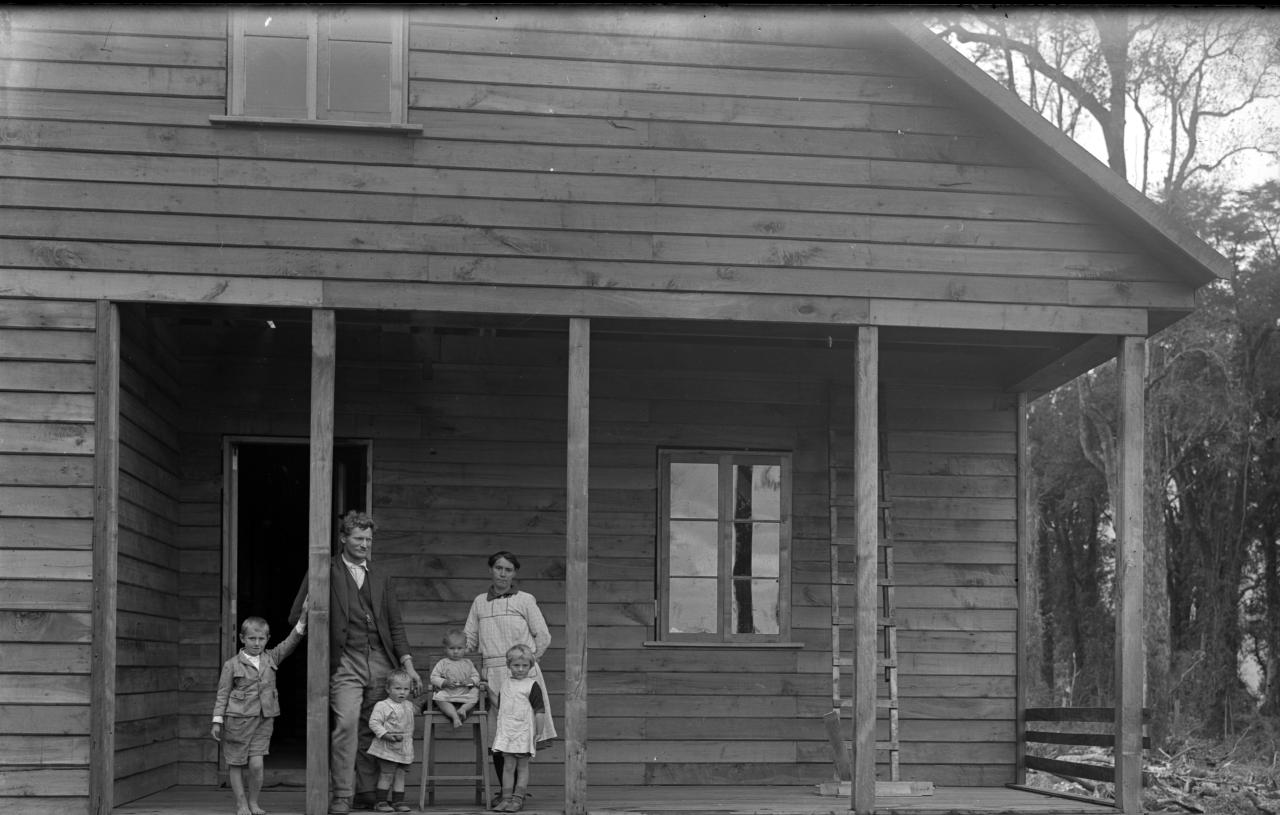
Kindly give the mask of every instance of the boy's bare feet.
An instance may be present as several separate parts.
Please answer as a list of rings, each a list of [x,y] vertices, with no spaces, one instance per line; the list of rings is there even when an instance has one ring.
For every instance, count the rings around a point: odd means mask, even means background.
[[[452,720],[453,728],[456,729],[462,727],[462,720],[455,716]]]
[[[247,804],[242,804],[237,806],[237,815],[252,815],[251,811]]]
[[[267,812],[256,803],[251,803],[249,808],[251,815],[267,815]]]

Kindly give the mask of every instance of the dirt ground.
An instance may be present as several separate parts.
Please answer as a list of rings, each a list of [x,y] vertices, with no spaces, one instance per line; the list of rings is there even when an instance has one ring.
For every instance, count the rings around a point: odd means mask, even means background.
[[[1250,728],[1233,741],[1217,742],[1189,739],[1166,751],[1158,749],[1148,750],[1145,761],[1144,811],[1148,813],[1202,813],[1206,815],[1280,815],[1280,744],[1270,727]],[[1072,780],[1033,772],[1028,785],[1066,793],[1114,800],[1113,784]],[[1074,749],[1057,757],[1065,760],[1111,766],[1111,757],[1107,749]]]

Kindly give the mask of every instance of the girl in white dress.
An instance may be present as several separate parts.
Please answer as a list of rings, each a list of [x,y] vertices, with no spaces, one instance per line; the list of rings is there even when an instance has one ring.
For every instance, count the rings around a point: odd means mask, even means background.
[[[545,706],[540,685],[530,674],[536,663],[533,650],[524,644],[514,646],[507,651],[506,662],[509,677],[500,692],[495,692],[497,713],[493,751],[504,755],[501,800],[493,809],[498,812],[517,812],[521,810],[527,793],[530,760],[536,753],[539,730],[544,726]]]

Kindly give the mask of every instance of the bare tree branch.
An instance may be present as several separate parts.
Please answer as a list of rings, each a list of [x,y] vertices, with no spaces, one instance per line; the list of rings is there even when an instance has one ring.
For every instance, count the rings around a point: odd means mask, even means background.
[[[993,47],[1010,50],[1022,55],[1030,68],[1048,78],[1070,93],[1084,107],[1101,121],[1109,117],[1110,113],[1106,106],[1074,78],[1050,64],[1037,49],[1026,43],[1008,39],[999,35],[973,31],[957,23],[945,27],[940,33],[952,35],[961,43],[982,43]]]

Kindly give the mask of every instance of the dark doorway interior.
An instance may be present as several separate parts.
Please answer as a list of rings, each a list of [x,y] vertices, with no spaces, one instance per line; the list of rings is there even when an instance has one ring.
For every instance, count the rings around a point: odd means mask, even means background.
[[[236,623],[251,615],[264,617],[271,626],[271,646],[278,644],[289,633],[288,617],[297,589],[306,576],[308,560],[309,455],[306,443],[264,442],[236,442],[237,570]],[[306,699],[306,660],[304,644],[282,663],[277,676],[280,689],[281,715],[275,723],[270,764],[278,769],[305,766]],[[347,510],[366,510],[367,445],[355,443],[335,444],[334,458],[335,542],[337,538],[336,520]]]

